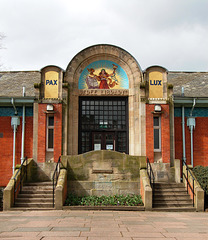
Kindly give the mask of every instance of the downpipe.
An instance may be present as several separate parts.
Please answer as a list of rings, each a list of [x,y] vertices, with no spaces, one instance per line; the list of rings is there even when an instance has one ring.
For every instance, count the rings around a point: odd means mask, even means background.
[[[13,116],[11,120],[11,124],[13,131],[13,158],[12,171],[14,175],[15,167],[15,162],[16,146],[16,137],[17,127],[19,124],[19,117],[17,115],[18,113],[14,102],[14,98],[12,98],[11,101],[11,103],[13,106],[15,114],[15,116]]]
[[[21,165],[23,163],[24,159],[24,149],[25,135],[25,105],[23,105],[22,121],[22,136],[21,151]]]
[[[193,130],[195,127],[195,125],[191,125],[190,128],[191,142],[191,163],[192,167],[194,167],[193,162]],[[196,100],[194,97],[193,102],[193,104],[190,115],[192,118],[193,111],[196,104]],[[195,124],[195,121],[194,122]]]
[[[15,113],[16,116],[18,113],[16,107],[14,103],[14,98],[11,98],[11,103],[13,106]]]
[[[13,162],[12,171],[14,175],[15,167],[15,160],[16,146],[16,137],[17,125],[12,126],[14,127],[13,132]]]
[[[193,126],[190,126],[190,130],[191,140],[191,164],[193,168]]]
[[[188,117],[187,122],[187,126],[189,127],[191,140],[191,164],[193,168],[194,166],[193,151],[194,146],[193,137],[193,132],[195,128],[196,123],[195,122],[195,117],[191,116],[193,115],[193,111],[196,104],[196,100],[194,97],[193,102],[192,108],[190,113],[190,117]]]
[[[186,164],[186,154],[185,139],[185,109],[183,105],[182,108],[182,133],[183,147],[183,160]]]
[[[21,151],[21,164],[23,163],[24,159],[24,151],[25,135],[25,104],[23,104],[22,120],[22,136]],[[23,97],[25,97],[25,87],[23,87]]]

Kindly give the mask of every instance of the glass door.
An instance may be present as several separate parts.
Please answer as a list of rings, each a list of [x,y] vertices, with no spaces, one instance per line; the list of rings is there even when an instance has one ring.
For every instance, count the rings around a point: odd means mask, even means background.
[[[79,143],[78,141],[79,154],[94,150],[105,149],[112,149],[115,151],[128,153],[128,98],[124,97],[79,97]]]
[[[105,133],[104,138],[105,144],[104,149],[107,150],[115,150],[115,137],[114,133]]]
[[[115,150],[115,133],[113,132],[93,132],[92,135],[92,142],[93,150]]]
[[[93,144],[92,142],[93,146],[93,150],[101,150],[102,148],[102,134],[100,133],[93,133]]]

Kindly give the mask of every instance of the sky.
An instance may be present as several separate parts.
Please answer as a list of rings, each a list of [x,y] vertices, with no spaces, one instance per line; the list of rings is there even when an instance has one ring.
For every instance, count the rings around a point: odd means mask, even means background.
[[[56,65],[64,69],[75,55],[87,47],[98,44],[110,44],[115,45],[124,49],[133,55],[143,70],[152,65],[159,65],[164,67],[171,71],[208,71],[208,0],[0,0],[0,34],[6,36],[0,42],[0,69],[3,71],[12,71],[39,70],[48,65]]]

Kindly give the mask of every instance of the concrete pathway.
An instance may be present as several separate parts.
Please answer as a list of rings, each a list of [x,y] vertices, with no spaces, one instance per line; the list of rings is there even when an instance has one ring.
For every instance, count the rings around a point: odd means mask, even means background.
[[[0,240],[4,239],[11,240],[13,239],[18,240],[28,239],[27,240],[79,240],[137,240],[141,239],[150,240],[194,240],[208,240],[208,213],[188,213],[134,212],[93,211],[31,211],[29,212],[0,212]]]

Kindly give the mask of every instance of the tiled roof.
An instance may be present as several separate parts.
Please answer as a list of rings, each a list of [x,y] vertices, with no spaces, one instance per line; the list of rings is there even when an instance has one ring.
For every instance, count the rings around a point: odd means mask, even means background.
[[[182,85],[184,88],[184,96],[189,97],[208,97],[208,72],[168,72],[168,83],[173,84],[173,94],[176,96],[181,96],[181,91]]]
[[[26,96],[35,96],[34,83],[39,83],[41,80],[41,73],[38,71],[16,71],[14,72],[0,72],[0,97],[18,97],[22,96],[22,89],[24,85],[26,88]],[[190,97],[208,97],[208,72],[177,72],[170,71],[168,74],[168,83],[173,84],[173,94],[177,96],[181,96],[181,87],[184,86],[184,92],[185,96]]]
[[[35,83],[39,83],[41,80],[41,75],[39,71],[20,71],[16,72],[0,72],[0,95],[1,97],[5,96],[6,97],[21,97],[22,95],[22,91],[24,85],[26,88],[26,96],[35,96],[34,82]]]

